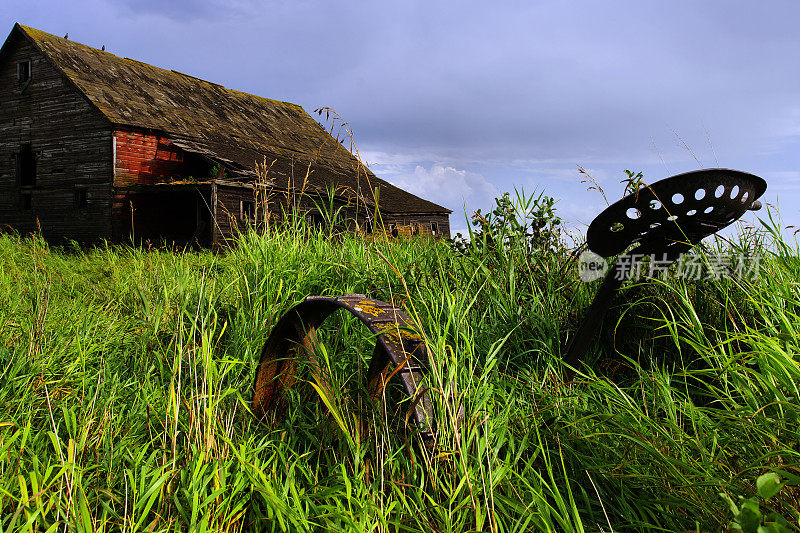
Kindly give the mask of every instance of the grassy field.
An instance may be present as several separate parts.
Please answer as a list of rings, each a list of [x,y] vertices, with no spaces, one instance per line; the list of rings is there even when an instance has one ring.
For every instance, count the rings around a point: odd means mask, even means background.
[[[611,310],[587,368],[566,384],[558,353],[567,336],[576,328],[598,285],[580,282],[574,260],[554,233],[532,241],[507,227],[486,227],[494,238],[461,254],[445,243],[424,239],[364,242],[352,236],[315,233],[299,227],[243,237],[239,246],[224,254],[108,246],[82,250],[49,248],[41,239],[0,236],[0,531],[675,531],[797,531],[800,491],[800,365],[800,263],[796,244],[787,245],[773,226],[743,231],[734,241],[711,243],[702,254],[761,254],[757,278],[683,279],[675,276],[627,285]],[[350,291],[401,304],[421,325],[432,353],[431,391],[440,419],[437,448],[426,449],[402,426],[407,405],[368,409],[362,383],[374,341],[354,319],[337,315],[320,337],[325,370],[335,384],[334,417],[302,386],[290,399],[290,417],[272,426],[256,423],[248,409],[259,350],[280,315],[309,294],[339,295]],[[367,418],[373,429],[366,433],[357,421]]]

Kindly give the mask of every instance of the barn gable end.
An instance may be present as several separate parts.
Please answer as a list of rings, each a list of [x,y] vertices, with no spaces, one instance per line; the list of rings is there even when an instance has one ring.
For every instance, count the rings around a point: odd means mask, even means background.
[[[112,237],[110,220],[112,189],[112,127],[109,121],[91,105],[87,99],[16,26],[0,51],[0,223],[22,232],[38,230],[48,239],[94,240]],[[20,65],[26,65],[28,80],[20,78]]]

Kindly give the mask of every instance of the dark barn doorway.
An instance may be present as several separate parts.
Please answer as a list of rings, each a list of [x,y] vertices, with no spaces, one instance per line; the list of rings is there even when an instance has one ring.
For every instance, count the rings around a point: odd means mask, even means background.
[[[176,189],[140,191],[130,196],[132,213],[130,219],[131,226],[129,233],[135,243],[167,244],[168,245],[209,247],[212,243],[212,219],[210,209],[210,191],[204,191],[197,187]]]

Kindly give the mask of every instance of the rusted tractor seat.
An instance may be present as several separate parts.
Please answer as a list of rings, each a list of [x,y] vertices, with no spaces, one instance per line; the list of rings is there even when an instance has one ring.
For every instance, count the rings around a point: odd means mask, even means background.
[[[693,171],[666,178],[626,196],[610,206],[594,219],[587,231],[587,247],[602,258],[624,253],[608,271],[582,323],[565,348],[563,362],[575,369],[583,361],[616,292],[621,286],[632,263],[637,257],[652,256],[664,266],[674,261],[704,238],[715,233],[736,221],[747,211],[760,209],[761,205],[758,201],[768,186],[762,178],[745,172],[720,168]]]
[[[325,394],[331,394],[330,388],[314,357],[314,344],[317,329],[335,310],[344,310],[357,317],[377,338],[367,375],[369,392],[375,401],[380,402],[387,381],[396,374],[400,377],[405,394],[409,397],[417,429],[423,440],[430,441],[434,437],[435,423],[432,405],[422,382],[427,372],[427,349],[421,336],[415,333],[412,320],[399,309],[385,302],[369,298],[361,294],[348,294],[337,298],[310,296],[286,313],[275,326],[263,348],[255,379],[252,410],[259,419],[283,416],[286,407],[285,394],[298,380],[298,359],[305,358],[312,377]]]

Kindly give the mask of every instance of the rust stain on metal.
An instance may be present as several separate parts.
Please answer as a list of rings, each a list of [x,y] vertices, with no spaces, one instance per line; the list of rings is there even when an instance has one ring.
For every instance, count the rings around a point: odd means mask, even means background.
[[[387,313],[386,309],[382,309],[373,304],[373,302],[368,300],[363,300],[353,307],[354,310],[360,313],[371,316],[376,317]]]

